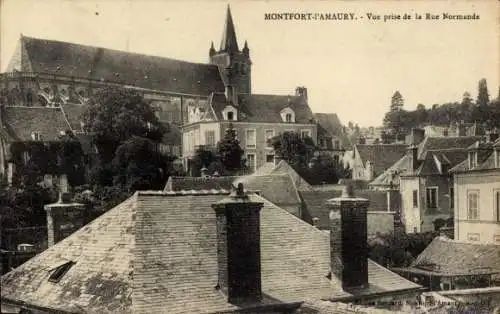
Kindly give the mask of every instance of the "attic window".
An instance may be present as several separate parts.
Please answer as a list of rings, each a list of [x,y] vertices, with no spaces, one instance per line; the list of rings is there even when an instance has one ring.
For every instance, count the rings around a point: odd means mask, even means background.
[[[232,111],[228,111],[227,114],[227,120],[234,120],[234,113]]]
[[[59,282],[62,278],[69,270],[75,263],[76,262],[70,261],[61,265],[54,269],[48,280],[55,283]]]

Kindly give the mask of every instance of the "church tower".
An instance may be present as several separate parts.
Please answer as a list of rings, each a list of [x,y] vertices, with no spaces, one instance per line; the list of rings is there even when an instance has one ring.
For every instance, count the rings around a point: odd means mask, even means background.
[[[240,51],[239,49],[234,25],[229,5],[228,4],[225,23],[220,46],[218,51],[216,51],[213,42],[209,51],[210,63],[218,66],[221,72],[226,88],[226,94],[228,99],[232,101],[237,105],[237,94],[242,93],[251,93],[251,66],[250,53],[247,42],[245,41],[243,49]]]

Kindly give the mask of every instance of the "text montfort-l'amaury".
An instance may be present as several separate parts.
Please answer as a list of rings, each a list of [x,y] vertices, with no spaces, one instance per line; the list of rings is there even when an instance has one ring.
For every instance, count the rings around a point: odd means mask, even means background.
[[[403,20],[479,20],[480,16],[476,13],[468,14],[436,13],[392,13],[388,14],[366,13],[363,15],[359,15],[353,12],[331,12],[321,13],[299,12],[277,12],[273,13],[264,13],[264,20],[285,21],[347,21],[358,20],[381,21],[385,22]]]

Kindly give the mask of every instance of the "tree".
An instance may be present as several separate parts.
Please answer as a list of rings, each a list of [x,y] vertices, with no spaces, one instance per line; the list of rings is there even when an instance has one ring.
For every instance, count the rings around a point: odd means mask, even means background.
[[[404,100],[400,92],[398,91],[396,91],[393,95],[391,99],[391,102],[390,111],[395,111],[402,110],[404,105]]]
[[[487,86],[487,82],[485,78],[484,78],[480,80],[478,84],[478,93],[477,100],[476,102],[478,106],[485,106],[489,104],[489,96]]]
[[[151,107],[138,92],[132,90],[117,88],[107,88],[97,91],[83,116],[84,124],[84,128],[92,137],[93,142],[97,147],[100,158],[102,162],[107,163],[113,159],[115,151],[121,143],[135,136],[151,139],[156,142],[160,142],[166,130],[155,115]]]
[[[204,167],[208,168],[211,164],[219,160],[218,156],[213,151],[206,148],[202,146],[203,147],[198,147],[195,152],[195,154],[191,167],[191,175],[194,176],[200,176],[201,170]]]
[[[276,154],[279,158],[284,160],[297,170],[302,168],[306,168],[310,160],[313,156],[313,153],[315,149],[314,141],[309,137],[302,138],[297,132],[285,132],[272,138],[272,145]]]
[[[166,156],[157,151],[155,143],[150,139],[138,137],[133,137],[119,146],[111,163],[113,176],[113,185],[132,192],[138,190],[162,190],[172,170],[171,166],[175,157],[171,156]]]
[[[115,185],[128,191],[133,191],[137,189],[151,189],[162,188],[171,170],[173,160],[172,156],[160,154],[157,148],[166,131],[165,127],[160,123],[151,107],[138,92],[130,90],[117,88],[106,88],[96,92],[91,103],[84,114],[84,128],[91,135],[92,139],[98,150],[98,159],[90,172],[90,179],[92,184],[99,187]]]
[[[229,125],[222,140],[217,143],[217,149],[219,156],[220,160],[225,167],[228,171],[232,172],[240,170],[244,168],[244,163],[242,157],[244,153],[243,149],[241,147],[232,124]]]

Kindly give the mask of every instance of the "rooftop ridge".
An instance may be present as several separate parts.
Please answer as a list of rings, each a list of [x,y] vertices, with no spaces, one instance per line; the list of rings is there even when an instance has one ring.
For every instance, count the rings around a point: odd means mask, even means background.
[[[154,190],[148,191],[136,191],[137,195],[142,196],[184,196],[191,195],[195,196],[218,195],[223,195],[230,194],[231,191],[226,189],[212,189],[208,190],[204,189],[202,190],[189,190],[167,191],[152,191]]]
[[[49,39],[27,36],[23,36],[20,40],[28,40],[45,41],[49,42],[66,44],[83,47],[88,48],[97,49],[101,49],[106,50],[112,52],[116,52],[140,56],[158,58],[165,59],[169,60],[188,64],[201,65],[214,68],[218,66],[212,64],[199,62],[195,62],[178,59],[167,57],[156,55],[137,52],[132,52],[113,48],[109,48],[98,46],[78,43],[60,40]]]

